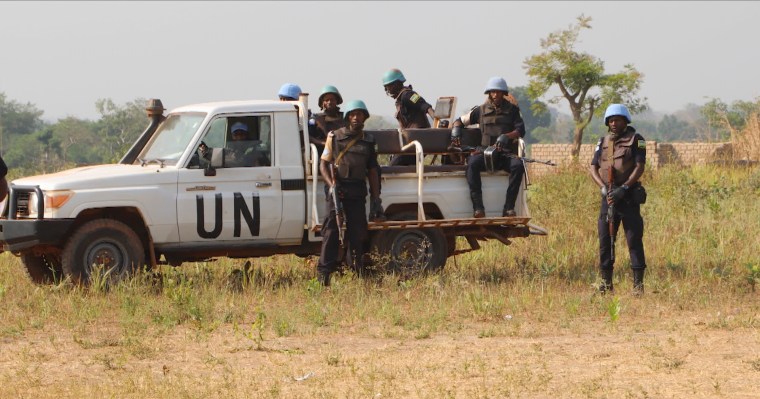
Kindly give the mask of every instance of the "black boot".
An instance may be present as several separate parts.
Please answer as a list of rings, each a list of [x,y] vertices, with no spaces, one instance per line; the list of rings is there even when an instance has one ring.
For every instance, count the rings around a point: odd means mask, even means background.
[[[330,285],[330,274],[328,273],[319,272],[317,277],[320,284],[325,287],[329,287]]]
[[[632,269],[633,273],[633,286],[634,294],[639,295],[644,294],[644,282],[643,284],[645,269],[641,268],[642,269]]]
[[[482,198],[482,193],[476,192],[471,192],[471,198],[473,206],[474,211],[473,218],[481,218],[485,217],[485,213],[484,206]]]
[[[602,282],[598,289],[601,293],[614,292],[613,279],[613,269],[602,269],[601,272]]]

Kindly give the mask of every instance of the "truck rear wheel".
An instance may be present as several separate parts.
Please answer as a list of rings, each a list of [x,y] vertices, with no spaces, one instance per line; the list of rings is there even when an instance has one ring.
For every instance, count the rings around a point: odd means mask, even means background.
[[[96,267],[102,267],[103,276],[107,278],[110,283],[115,283],[124,279],[145,264],[145,255],[142,243],[136,233],[127,225],[119,221],[108,219],[97,219],[82,225],[70,238],[66,244],[62,253],[62,266],[65,275],[70,277],[75,282],[87,285],[91,282]]]
[[[387,266],[392,270],[406,276],[439,270],[444,267],[448,255],[447,240],[442,230],[435,228],[425,229],[405,229],[380,231],[373,237],[372,248],[379,254],[381,263],[387,262]],[[416,219],[416,215],[402,214],[390,218],[394,220],[409,220]]]
[[[37,284],[47,284],[55,282],[56,279],[61,279],[62,275],[62,268],[60,256],[52,254],[37,255],[30,253],[21,255],[21,260],[25,267],[28,275],[33,282]]]

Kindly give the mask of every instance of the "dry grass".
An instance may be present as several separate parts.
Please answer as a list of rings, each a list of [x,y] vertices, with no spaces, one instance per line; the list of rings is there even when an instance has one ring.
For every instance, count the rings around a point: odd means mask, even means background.
[[[732,142],[734,150],[734,157],[739,160],[747,160],[760,161],[760,115],[757,113],[753,113],[746,119],[746,124],[741,132],[737,135],[732,135]]]
[[[355,398],[650,397],[754,397],[760,370],[760,308],[756,287],[760,280],[760,212],[755,204],[760,186],[760,170],[702,167],[684,170],[670,169],[647,173],[648,202],[643,208],[646,226],[645,244],[649,266],[644,297],[632,296],[625,243],[619,240],[615,296],[595,294],[597,192],[587,175],[570,168],[542,179],[531,187],[530,201],[535,221],[551,230],[550,236],[516,240],[510,248],[488,243],[482,250],[451,259],[442,273],[403,281],[388,275],[361,280],[350,274],[339,277],[332,288],[324,291],[313,279],[314,265],[291,255],[251,260],[250,274],[242,273],[244,261],[232,260],[192,264],[142,274],[108,292],[78,289],[65,282],[47,287],[29,284],[19,261],[7,253],[0,256],[0,397],[128,397]]]

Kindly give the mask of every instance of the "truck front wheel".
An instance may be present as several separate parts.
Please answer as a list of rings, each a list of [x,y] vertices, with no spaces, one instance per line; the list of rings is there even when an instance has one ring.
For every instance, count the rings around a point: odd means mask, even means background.
[[[142,243],[136,233],[127,225],[119,221],[108,219],[97,219],[84,224],[72,235],[66,244],[62,253],[62,265],[64,274],[70,277],[74,282],[87,285],[90,283],[96,270],[111,283],[120,281],[145,264],[145,253]]]
[[[37,284],[47,284],[52,283],[61,278],[62,274],[62,270],[61,259],[59,255],[49,254],[36,255],[32,253],[28,253],[21,256],[21,260],[24,265],[31,280]]]

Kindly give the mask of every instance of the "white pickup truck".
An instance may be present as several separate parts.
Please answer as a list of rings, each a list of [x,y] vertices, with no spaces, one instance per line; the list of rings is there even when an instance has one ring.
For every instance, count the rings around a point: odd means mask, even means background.
[[[325,194],[318,173],[316,148],[308,143],[308,95],[304,95],[297,101],[229,101],[182,106],[164,115],[160,100],[150,100],[148,108],[149,126],[118,164],[80,167],[51,174],[21,178],[11,182],[7,204],[0,219],[0,242],[2,249],[20,257],[32,280],[42,284],[62,275],[87,284],[95,266],[103,267],[116,280],[140,267],[208,260],[220,257],[242,258],[287,254],[303,256],[320,254],[320,229],[325,210]],[[416,166],[382,168],[382,196],[388,222],[369,223],[370,239],[366,246],[388,256],[391,266],[416,270],[441,268],[450,256],[480,248],[478,241],[495,239],[508,246],[511,238],[547,233],[543,229],[529,224],[530,217],[522,188],[516,205],[517,217],[472,218],[472,208],[463,165],[424,165],[424,155],[445,153],[451,129],[374,130],[379,154],[406,153],[417,154]],[[487,215],[501,215],[508,178],[503,171],[483,176],[483,191]],[[240,121],[250,128],[247,142],[232,142],[230,127]],[[246,165],[230,163],[240,145],[247,146],[250,162]],[[469,248],[456,249],[456,236],[465,237]],[[466,129],[473,143],[478,143],[478,129]]]

